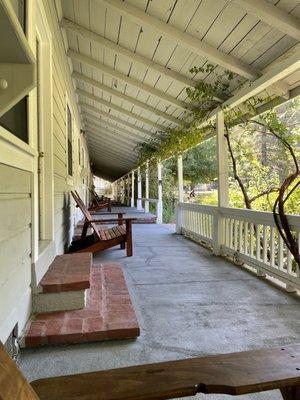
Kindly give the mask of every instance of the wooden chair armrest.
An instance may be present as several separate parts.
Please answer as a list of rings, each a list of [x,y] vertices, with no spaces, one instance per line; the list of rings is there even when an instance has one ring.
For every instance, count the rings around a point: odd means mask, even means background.
[[[105,219],[97,220],[85,221],[89,224],[94,223],[98,224],[110,222],[123,222],[135,220],[138,218],[113,218],[111,219]]]
[[[125,215],[126,213],[110,212],[102,212],[100,211],[96,214],[103,215]]]

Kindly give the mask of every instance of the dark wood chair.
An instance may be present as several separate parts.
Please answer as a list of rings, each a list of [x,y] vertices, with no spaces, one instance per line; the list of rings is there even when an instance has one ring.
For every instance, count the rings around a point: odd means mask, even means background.
[[[151,400],[161,400],[195,395],[199,393],[212,394],[210,393],[227,394],[235,396],[276,389],[280,389],[284,400],[300,400],[300,344],[285,346],[280,348],[256,350],[244,352],[209,356],[122,368],[117,369],[41,379],[28,383],[14,362],[6,352],[2,344],[0,342],[0,400]]]
[[[77,206],[82,212],[85,218],[80,239],[74,239],[69,249],[69,253],[76,252],[87,252],[96,253],[120,244],[121,249],[126,249],[126,253],[129,258],[133,253],[132,246],[132,221],[135,218],[124,218],[122,213],[117,213],[118,217],[116,218],[102,219],[93,219],[92,215],[83,202],[77,192],[73,191],[71,193]],[[111,228],[98,228],[97,225],[105,224],[106,225],[115,224],[116,222],[117,225]],[[88,235],[88,231],[89,227],[93,230],[93,234]],[[107,213],[101,213],[101,215],[107,215]],[[110,216],[115,214],[109,213]]]
[[[92,199],[90,207],[87,209],[92,212],[96,212],[100,211],[104,209],[107,209],[108,212],[111,212],[111,199],[106,197],[102,196],[102,200],[95,191],[96,190],[94,190],[90,188],[89,191],[91,195],[91,199]]]

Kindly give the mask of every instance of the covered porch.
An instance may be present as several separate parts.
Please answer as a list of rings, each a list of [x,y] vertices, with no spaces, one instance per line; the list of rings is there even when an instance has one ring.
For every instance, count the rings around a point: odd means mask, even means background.
[[[0,0],[0,399],[8,400],[160,400],[196,395],[202,399],[208,394],[215,400],[225,400],[228,394],[251,400],[300,400],[300,130],[300,0]],[[205,185],[210,187],[210,201],[194,194]]]
[[[257,278],[255,274],[224,259],[214,255],[211,251],[175,233],[174,226],[154,224],[137,224],[133,226],[134,252],[133,257],[125,257],[119,249],[107,251],[95,256],[94,263],[116,261],[122,264],[141,330],[141,336],[133,341],[116,341],[41,348],[34,350],[23,350],[20,365],[29,380],[52,376],[85,372],[192,357],[208,354],[226,353],[266,347],[282,346],[298,341],[300,328],[299,299],[295,294],[287,294],[284,289],[280,289],[265,278]],[[281,400],[281,395],[278,390],[240,397],[246,399]],[[210,395],[211,399],[226,399],[225,395]]]

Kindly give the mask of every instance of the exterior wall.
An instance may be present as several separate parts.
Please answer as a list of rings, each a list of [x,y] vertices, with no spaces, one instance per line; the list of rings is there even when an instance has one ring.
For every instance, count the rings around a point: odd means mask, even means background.
[[[28,0],[28,28],[27,37],[34,54],[36,49],[36,38],[41,39],[44,53],[49,55],[49,64],[44,66],[44,72],[41,76],[42,104],[45,112],[42,117],[43,136],[39,136],[42,130],[37,118],[37,106],[39,99],[38,89],[34,89],[29,96],[29,144],[26,144],[0,126],[0,252],[1,256],[0,267],[0,340],[4,343],[17,323],[20,335],[31,312],[31,299],[37,285],[55,256],[64,252],[72,237],[74,225],[82,217],[70,197],[70,190],[76,189],[86,201],[88,197],[88,187],[90,180],[89,158],[85,140],[80,131],[80,118],[78,112],[63,41],[58,25],[54,0]],[[73,175],[68,177],[67,160],[67,122],[66,113],[67,101],[72,114],[73,128]],[[43,164],[43,174],[39,176],[38,170]],[[47,57],[43,57],[42,63],[46,62]],[[82,155],[84,150],[84,164]]]
[[[0,339],[6,339],[14,327],[18,320],[22,326],[25,323],[30,311],[31,296],[30,288],[31,278],[31,197],[32,190],[31,183],[31,173],[27,171],[23,171],[6,165],[0,164],[0,171],[0,252],[1,256],[0,267],[0,327],[1,335]]]

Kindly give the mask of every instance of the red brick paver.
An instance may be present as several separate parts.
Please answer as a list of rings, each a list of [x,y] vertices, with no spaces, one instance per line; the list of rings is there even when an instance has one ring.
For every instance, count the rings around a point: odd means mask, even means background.
[[[56,256],[45,275],[41,280],[40,284],[43,293],[55,293],[65,291],[74,291],[88,289],[90,286],[90,277],[92,262],[92,253],[77,253],[75,254],[69,254]]]
[[[86,308],[78,310],[35,314],[29,324],[25,338],[25,347],[35,347],[50,344],[75,343],[113,339],[129,339],[138,337],[140,333],[138,322],[134,311],[121,266],[116,261],[92,266],[91,279],[91,286],[88,290]]]

